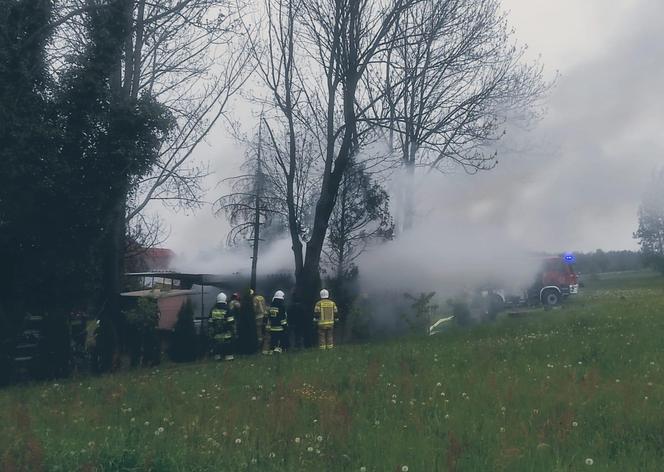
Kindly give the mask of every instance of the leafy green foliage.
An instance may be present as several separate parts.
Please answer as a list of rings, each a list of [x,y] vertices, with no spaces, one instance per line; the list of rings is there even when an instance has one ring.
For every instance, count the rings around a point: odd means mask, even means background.
[[[125,314],[125,318],[128,326],[129,336],[129,345],[132,365],[148,365],[160,363],[160,348],[156,331],[158,323],[158,308],[157,303],[154,299],[148,298],[139,298],[135,307],[129,310]]]
[[[333,273],[337,278],[352,277],[356,269],[354,262],[362,253],[370,242],[377,239],[392,239],[394,226],[389,209],[389,197],[387,193],[378,183],[374,182],[361,163],[352,162],[347,168],[344,174],[334,209],[330,218],[327,245],[324,249],[323,253]]]
[[[464,298],[460,297],[448,299],[447,303],[450,308],[455,321],[461,326],[469,326],[472,322],[471,312],[468,301]]]
[[[42,378],[55,378],[67,376],[70,372],[71,368],[72,355],[71,348],[71,333],[68,313],[56,310],[46,314],[41,331],[41,338],[39,344],[39,370],[38,375]]]
[[[123,257],[125,208],[127,196],[139,178],[147,173],[157,158],[160,146],[172,127],[173,121],[167,110],[147,94],[134,99],[126,95],[118,82],[127,28],[126,14],[132,4],[126,0],[113,0],[100,5],[91,3],[81,16],[87,35],[87,47],[66,66],[57,84],[49,75],[45,53],[49,38],[52,2],[41,0],[11,0],[0,5],[0,140],[3,144],[0,153],[3,171],[0,175],[0,258],[3,262],[0,284],[11,296],[1,301],[6,304],[2,346],[11,346],[26,312],[60,318],[76,307],[97,305],[109,312],[106,322],[110,333],[116,329],[110,325],[119,313],[118,300]]]
[[[617,251],[604,251],[598,248],[596,251],[587,253],[575,253],[576,261],[574,264],[574,270],[582,274],[594,274],[608,272],[633,271],[643,270],[644,266],[640,252],[627,250]]]
[[[171,350],[170,354],[172,359],[177,362],[185,362],[192,361],[196,358],[196,354],[197,341],[194,323],[193,303],[188,299],[183,305],[179,312],[177,321],[174,327],[172,335]]]
[[[643,201],[639,209],[639,226],[633,237],[638,239],[645,264],[664,274],[664,171],[654,178],[644,196]]]
[[[423,334],[428,333],[428,328],[431,323],[432,317],[437,311],[439,307],[432,301],[437,292],[428,292],[415,295],[407,293],[403,295],[410,303],[410,310],[402,315],[402,319],[413,333]]]

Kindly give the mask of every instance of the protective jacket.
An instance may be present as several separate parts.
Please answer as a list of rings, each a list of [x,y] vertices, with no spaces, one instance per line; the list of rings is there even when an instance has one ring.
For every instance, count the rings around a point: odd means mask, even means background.
[[[283,332],[286,328],[288,324],[286,308],[285,309],[284,301],[279,299],[274,299],[270,307],[268,313],[267,330],[271,332]]]
[[[236,327],[235,318],[233,312],[229,310],[226,303],[217,303],[210,312],[210,336],[217,341],[229,341],[236,336]]]
[[[267,310],[265,300],[262,295],[255,295],[253,298],[254,311],[257,323],[264,323],[267,314]]]
[[[338,311],[336,303],[329,299],[321,299],[316,304],[314,308],[314,319],[318,326],[322,328],[327,327],[332,327],[337,318]]]

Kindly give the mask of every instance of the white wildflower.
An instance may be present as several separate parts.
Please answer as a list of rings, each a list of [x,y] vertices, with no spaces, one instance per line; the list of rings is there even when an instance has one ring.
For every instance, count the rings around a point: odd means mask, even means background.
[[[590,466],[594,464],[594,462],[592,458],[586,458],[585,460],[585,464]]]

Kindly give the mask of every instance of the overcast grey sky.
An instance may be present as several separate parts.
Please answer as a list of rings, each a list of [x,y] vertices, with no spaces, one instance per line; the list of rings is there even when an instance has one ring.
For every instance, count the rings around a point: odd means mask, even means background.
[[[655,169],[662,164],[664,145],[661,140],[664,122],[664,1],[653,0],[503,0],[519,40],[528,44],[531,56],[541,55],[548,74],[560,71],[561,77],[549,100],[547,117],[528,133],[512,132],[500,150],[500,163],[497,169],[480,175],[438,175],[422,182],[421,188],[429,201],[440,202],[421,209],[420,216],[429,224],[439,218],[442,225],[455,219],[499,229],[516,242],[523,242],[534,248],[553,251],[636,248],[632,235],[636,225],[636,213],[643,191]],[[223,218],[214,218],[210,207],[182,214],[159,209],[171,227],[171,234],[165,245],[186,256],[192,257],[198,250],[216,248],[225,238],[227,225]],[[208,179],[208,201],[220,193],[215,187],[218,181],[235,173],[243,151],[230,139],[222,125],[210,137],[208,145],[200,149],[197,158],[209,162],[215,174]]]

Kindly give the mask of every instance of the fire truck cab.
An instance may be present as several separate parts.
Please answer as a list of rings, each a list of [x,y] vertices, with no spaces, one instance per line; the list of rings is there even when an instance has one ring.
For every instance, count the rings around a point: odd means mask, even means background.
[[[550,307],[560,304],[563,298],[579,293],[578,277],[573,268],[573,259],[566,255],[562,257],[548,257],[543,260],[541,267],[537,274],[535,282],[528,292],[528,297],[530,301],[536,301]]]

